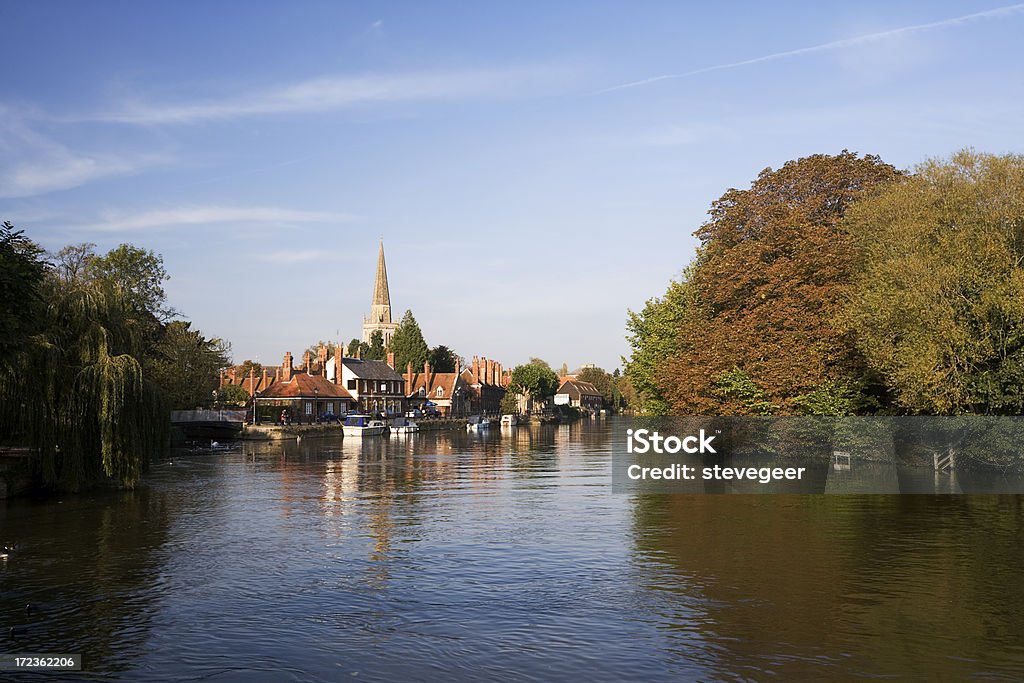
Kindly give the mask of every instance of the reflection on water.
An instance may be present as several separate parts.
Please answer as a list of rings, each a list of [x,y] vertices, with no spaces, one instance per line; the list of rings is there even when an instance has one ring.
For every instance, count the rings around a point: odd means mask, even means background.
[[[457,679],[574,680],[584,670],[591,679],[835,679],[859,675],[921,678],[1016,677],[1024,670],[1024,586],[1018,570],[1024,557],[1018,497],[624,495],[611,493],[611,426],[597,420],[566,426],[492,430],[491,434],[427,433],[403,437],[248,444],[229,454],[179,455],[154,467],[147,487],[130,494],[100,494],[40,502],[12,501],[0,508],[0,534],[20,546],[0,571],[0,627],[28,626],[0,650],[83,652],[87,678],[134,681],[207,680],[211,681],[292,680],[296,681]]]

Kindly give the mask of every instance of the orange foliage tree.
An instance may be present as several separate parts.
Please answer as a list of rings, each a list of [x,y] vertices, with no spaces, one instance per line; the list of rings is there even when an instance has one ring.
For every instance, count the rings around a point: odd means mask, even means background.
[[[899,180],[902,172],[873,155],[860,156],[845,150],[837,155],[815,155],[788,162],[778,170],[764,169],[748,190],[731,189],[711,205],[708,221],[695,233],[702,242],[687,281],[691,292],[674,353],[657,372],[657,382],[676,414],[848,414],[870,409],[877,392],[859,352],[840,320],[846,288],[856,272],[856,248],[841,220],[848,206],[860,197]]]

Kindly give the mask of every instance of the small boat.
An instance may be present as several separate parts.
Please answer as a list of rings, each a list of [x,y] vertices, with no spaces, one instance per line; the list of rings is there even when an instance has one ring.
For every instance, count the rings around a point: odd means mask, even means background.
[[[351,414],[347,416],[343,425],[343,432],[345,436],[375,436],[384,434],[388,428],[384,421],[364,414]]]
[[[518,416],[513,414],[506,414],[501,416],[500,423],[500,427],[510,427],[518,425]]]
[[[486,418],[482,418],[481,416],[471,416],[467,425],[467,431],[479,431],[488,429],[491,425],[490,420]]]
[[[390,431],[391,435],[415,433],[419,431],[419,427],[415,422],[404,417],[397,417],[392,420],[390,427]]]

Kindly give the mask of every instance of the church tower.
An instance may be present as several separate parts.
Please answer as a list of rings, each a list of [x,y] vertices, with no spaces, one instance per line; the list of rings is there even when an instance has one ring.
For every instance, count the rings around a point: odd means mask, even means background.
[[[372,333],[377,330],[382,331],[385,348],[390,345],[391,339],[398,324],[392,322],[391,307],[383,243],[381,239],[378,257],[377,269],[371,306],[371,313],[368,319],[364,317],[363,328],[363,341],[369,344]]]

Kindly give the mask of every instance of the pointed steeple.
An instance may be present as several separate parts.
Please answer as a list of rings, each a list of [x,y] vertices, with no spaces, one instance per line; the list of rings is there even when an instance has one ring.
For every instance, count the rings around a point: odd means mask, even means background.
[[[392,323],[391,308],[383,243],[381,239],[379,251],[377,268],[371,310],[370,322],[377,323]]]

